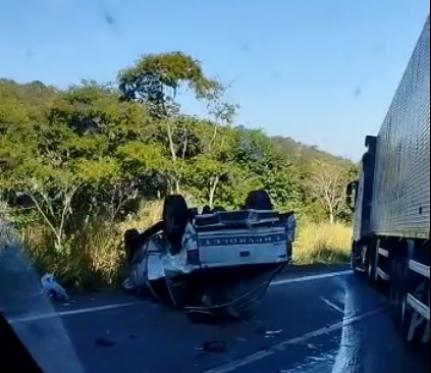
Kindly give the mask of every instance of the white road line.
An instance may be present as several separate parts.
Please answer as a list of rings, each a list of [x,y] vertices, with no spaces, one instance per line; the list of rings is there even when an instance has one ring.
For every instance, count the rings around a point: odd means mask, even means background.
[[[339,312],[343,314],[344,314],[344,310],[326,298],[322,297],[320,297],[321,300],[329,306]]]
[[[340,271],[327,273],[316,275],[306,276],[294,278],[290,278],[286,279],[273,281],[270,285],[272,286],[288,284],[289,283],[303,282],[308,281],[333,277],[342,276],[350,274],[352,274],[352,270],[343,270],[345,271]]]
[[[127,307],[139,304],[146,303],[143,301],[134,301],[136,302],[131,302],[115,304],[94,307],[84,308],[72,310],[57,312],[46,313],[46,314],[31,315],[23,317],[13,318],[9,320],[10,323],[25,322],[38,320],[50,318],[60,316],[65,316],[79,314],[94,312],[125,307]]]
[[[134,302],[130,302],[117,304],[111,304],[102,306],[85,308],[65,311],[59,312],[52,312],[43,314],[31,315],[26,316],[22,317],[13,318],[9,321],[12,323],[22,322],[26,322],[50,318],[60,316],[65,316],[85,313],[96,312],[106,310],[126,307],[135,305],[145,303],[145,301],[138,301]],[[331,272],[317,275],[305,276],[280,280],[275,281],[270,284],[270,286],[282,285],[292,283],[302,282],[314,280],[334,277],[346,275],[353,272],[350,270],[344,270],[346,271]]]
[[[344,320],[316,330],[306,333],[302,335],[279,343],[272,346],[267,350],[257,352],[237,360],[235,360],[223,365],[203,372],[204,373],[227,373],[255,362],[279,352],[284,351],[289,345],[301,343],[313,338],[339,330],[346,326],[353,324],[382,311],[385,308],[378,308],[371,311],[359,315],[344,319]]]

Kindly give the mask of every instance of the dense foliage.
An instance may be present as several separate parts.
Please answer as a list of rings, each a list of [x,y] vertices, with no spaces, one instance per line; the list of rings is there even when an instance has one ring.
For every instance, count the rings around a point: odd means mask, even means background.
[[[250,190],[266,188],[278,209],[296,209],[300,216],[312,220],[336,219],[349,220],[349,215],[341,202],[345,182],[353,168],[351,163],[283,138],[272,139],[259,130],[250,130],[234,125],[236,107],[223,101],[223,88],[220,83],[205,76],[199,62],[181,53],[145,56],[132,67],[119,72],[117,87],[85,81],[66,90],[60,90],[37,81],[26,84],[19,84],[9,80],[0,80],[0,214],[7,213],[23,232],[35,226],[48,238],[44,241],[53,255],[70,252],[78,244],[77,236],[83,236],[86,228],[98,225],[112,226],[138,215],[145,204],[171,193],[182,192],[194,206],[220,205],[226,208],[239,208]],[[208,106],[208,118],[200,118],[184,115],[176,99],[177,90],[184,85]],[[328,190],[336,195],[328,200]],[[329,179],[321,178],[324,169]]]

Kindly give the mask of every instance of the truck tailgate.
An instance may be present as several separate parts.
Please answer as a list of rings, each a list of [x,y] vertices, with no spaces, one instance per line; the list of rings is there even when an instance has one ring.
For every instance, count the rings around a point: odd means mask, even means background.
[[[287,239],[285,227],[275,226],[272,227],[259,227],[244,229],[239,229],[199,232],[197,239],[200,263],[202,267],[217,267],[258,264],[279,263],[288,261],[287,252]]]

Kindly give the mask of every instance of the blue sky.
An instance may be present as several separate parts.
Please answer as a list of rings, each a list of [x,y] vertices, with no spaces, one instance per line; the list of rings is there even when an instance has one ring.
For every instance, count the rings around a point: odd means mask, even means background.
[[[251,128],[263,128],[269,135],[283,135],[357,161],[363,152],[363,140],[366,134],[376,134],[383,119],[429,11],[428,0],[157,0],[0,0],[0,76],[14,79],[20,82],[38,80],[61,87],[66,87],[83,79],[94,79],[101,82],[114,81],[119,70],[130,65],[142,54],[181,50],[200,60],[207,74],[231,85],[226,98],[240,106],[237,122]],[[185,97],[184,110],[190,113],[202,113],[202,107]]]

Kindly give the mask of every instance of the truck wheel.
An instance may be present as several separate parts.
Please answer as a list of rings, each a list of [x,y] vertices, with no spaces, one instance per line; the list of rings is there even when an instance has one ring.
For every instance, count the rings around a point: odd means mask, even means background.
[[[249,193],[246,199],[244,207],[245,209],[266,210],[272,210],[273,208],[271,200],[268,193],[264,190],[257,190]]]
[[[189,217],[189,211],[184,197],[180,195],[170,195],[165,198],[163,210],[164,233],[171,246],[170,249],[172,255],[178,254],[181,249],[181,242]]]

